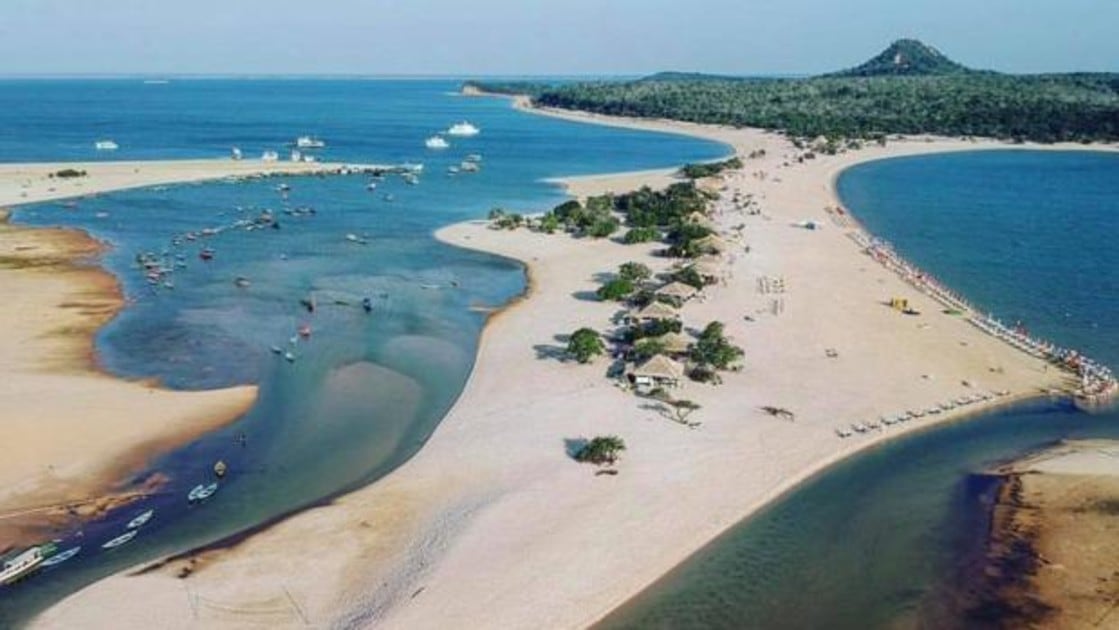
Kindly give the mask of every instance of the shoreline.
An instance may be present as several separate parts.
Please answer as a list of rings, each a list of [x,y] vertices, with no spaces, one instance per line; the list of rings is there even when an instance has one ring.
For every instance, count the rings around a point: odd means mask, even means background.
[[[864,339],[847,339],[841,325],[820,332],[843,340],[857,364],[870,363],[870,378],[830,372],[823,358],[799,350],[812,308],[752,325],[734,321],[732,334],[747,341],[748,363],[775,363],[815,384],[823,378],[842,381],[833,401],[799,401],[797,423],[778,423],[747,412],[754,404],[801,399],[801,384],[788,382],[781,370],[729,375],[721,388],[688,385],[704,403],[703,428],[693,432],[651,417],[602,377],[601,366],[575,366],[549,358],[555,335],[585,324],[601,327],[616,307],[591,301],[575,303],[572,296],[595,286],[593,276],[629,259],[647,260],[652,248],[521,232],[498,232],[477,221],[447,226],[435,234],[443,242],[521,260],[532,282],[525,297],[506,308],[486,326],[464,391],[420,453],[380,481],[259,533],[236,553],[223,554],[191,576],[190,591],[237,612],[279,592],[277,577],[313,557],[320,568],[315,576],[289,576],[282,588],[296,595],[305,619],[377,622],[389,627],[502,625],[507,627],[584,626],[600,620],[719,535],[833,464],[900,436],[994,409],[992,404],[976,405],[963,412],[843,441],[832,432],[832,416],[876,416],[959,393],[959,386],[920,378],[917,368],[885,365],[878,349],[888,342],[903,342],[932,363],[936,373],[1014,383],[1014,395],[998,402],[1034,397],[1059,384],[1058,374],[1043,374],[1039,362],[957,320],[938,321],[931,334],[901,328],[897,319],[867,301],[912,288],[861,253],[831,225],[814,244],[826,251],[805,256],[808,233],[758,219],[749,232],[755,251],[728,266],[751,275],[787,271],[811,298],[834,280],[855,296],[838,303],[840,325],[863,318]],[[190,608],[171,566],[139,576],[109,578],[71,596],[38,619],[42,627],[63,626],[97,609],[127,625],[141,625],[145,612],[104,604],[142,596],[155,598],[165,619]],[[783,221],[799,217],[806,197],[835,204],[832,174],[876,153],[869,149],[790,169],[791,186],[778,179],[734,182],[761,187],[765,207]],[[562,438],[606,432],[622,433],[631,446],[615,479],[598,478],[562,454]],[[711,302],[687,306],[710,319],[758,308],[760,299],[714,287]],[[768,132],[709,128],[706,134],[726,134],[727,142],[776,149],[764,164],[778,172],[784,139]],[[880,158],[972,147],[957,140],[935,144],[904,142],[879,151]],[[360,535],[331,550],[314,541],[325,531]],[[863,400],[876,376],[897,388],[869,404]],[[815,279],[819,264],[842,266],[840,275]],[[617,185],[615,175],[590,179],[597,185]],[[573,553],[583,550],[594,560],[573,562]],[[968,349],[942,352],[961,338]],[[887,288],[867,287],[873,275]],[[750,160],[740,175],[760,164]],[[933,301],[917,295],[922,308]],[[795,348],[784,356],[773,348]],[[802,298],[799,286],[788,299]]]

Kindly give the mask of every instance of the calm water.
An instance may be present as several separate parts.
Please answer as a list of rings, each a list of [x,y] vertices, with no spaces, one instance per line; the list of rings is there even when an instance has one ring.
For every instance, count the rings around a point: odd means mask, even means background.
[[[1036,404],[908,437],[831,469],[751,519],[733,528],[603,622],[602,628],[941,628],[968,624],[945,602],[971,531],[976,485],[970,474],[1062,438],[1119,437],[1119,412],[1088,416],[1059,401]],[[845,172],[837,184],[844,202],[872,232],[889,240],[910,259],[1007,321],[1021,319],[1033,332],[1082,350],[1112,365],[1119,365],[1119,251],[1114,245],[1119,221],[1119,154],[998,151],[887,160],[860,165]]]
[[[459,98],[451,81],[176,81],[168,85],[145,85],[137,81],[0,81],[0,161],[222,157],[236,144],[249,156],[266,149],[281,150],[298,135],[315,134],[327,140],[322,159],[362,162],[425,162],[426,173],[417,187],[390,177],[369,193],[365,177],[300,178],[148,188],[80,200],[76,207],[53,203],[21,207],[14,218],[26,224],[79,226],[114,245],[101,262],[120,278],[132,305],[99,333],[98,348],[106,369],[130,377],[156,377],[173,388],[195,389],[259,382],[261,395],[251,412],[231,426],[153,462],[152,469],[171,477],[163,493],[83,528],[60,531],[64,546],[83,545],[81,555],[2,593],[0,627],[8,627],[44,605],[125,566],[221,538],[384,475],[418,450],[458,395],[471,368],[485,307],[500,306],[523,289],[523,269],[511,261],[443,246],[429,236],[440,225],[481,216],[494,205],[523,210],[545,209],[563,198],[560,191],[540,180],[560,175],[663,167],[725,155],[724,146],[681,137],[574,124],[515,112],[503,100]],[[174,276],[174,289],[152,289],[134,264],[136,253],[166,251],[186,263]],[[282,229],[226,231],[205,240],[173,245],[173,236],[257,216],[267,208],[276,214]],[[464,118],[484,131],[437,154],[423,149],[424,138]],[[210,467],[220,457],[231,469],[213,500],[188,509],[185,492],[211,478]],[[133,542],[111,553],[99,550],[135,514],[151,506],[157,513]],[[274,344],[286,348],[302,324],[313,325],[312,339],[291,346],[298,359],[291,365],[269,351]],[[445,172],[469,153],[484,154],[481,173],[448,177]],[[93,141],[112,137],[122,148],[109,156],[95,153]],[[197,258],[203,244],[217,253],[210,263]],[[310,315],[299,302],[313,295],[319,307]],[[362,297],[372,297],[375,311],[368,315],[359,307]],[[299,207],[314,207],[315,215],[284,214]],[[252,282],[246,289],[233,286],[237,276]],[[292,188],[285,198],[276,188],[282,181]],[[368,244],[346,240],[353,233]]]

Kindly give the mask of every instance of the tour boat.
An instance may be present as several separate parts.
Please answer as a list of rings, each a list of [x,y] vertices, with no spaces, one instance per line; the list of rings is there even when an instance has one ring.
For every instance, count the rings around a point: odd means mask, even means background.
[[[148,509],[131,520],[127,525],[127,529],[136,529],[144,525],[151,519],[154,514],[154,509]]]
[[[450,145],[442,136],[436,135],[425,139],[425,145],[428,149],[439,150],[450,148]]]
[[[38,546],[29,548],[11,559],[4,562],[3,567],[0,571],[0,585],[8,585],[13,583],[33,572],[43,564],[45,558],[42,549]]]
[[[187,497],[189,502],[198,502],[206,500],[214,494],[218,488],[218,483],[214,482],[209,484],[200,484],[196,486],[189,492]]]
[[[323,140],[310,136],[302,136],[296,139],[296,146],[301,149],[318,149],[325,148],[326,144]]]
[[[138,534],[138,530],[131,530],[102,544],[102,549],[113,549],[123,545],[131,541]]]
[[[479,128],[465,121],[453,125],[448,129],[446,133],[453,136],[473,136],[478,135],[481,131]]]
[[[47,568],[55,566],[64,562],[74,557],[81,551],[82,547],[80,545],[51,556],[45,559],[42,563],[42,567]]]
[[[119,149],[119,145],[112,140],[99,140],[94,143],[95,149],[99,151],[113,151]]]

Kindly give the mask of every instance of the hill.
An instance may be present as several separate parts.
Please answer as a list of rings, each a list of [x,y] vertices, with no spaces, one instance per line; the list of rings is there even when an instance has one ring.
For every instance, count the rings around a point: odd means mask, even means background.
[[[876,56],[856,67],[827,75],[833,77],[919,76],[936,76],[964,74],[978,72],[950,59],[938,50],[920,41],[912,39],[899,39]]]

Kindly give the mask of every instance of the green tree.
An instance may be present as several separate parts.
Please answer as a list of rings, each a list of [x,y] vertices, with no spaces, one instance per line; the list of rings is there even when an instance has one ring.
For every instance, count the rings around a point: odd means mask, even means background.
[[[665,344],[655,339],[648,338],[637,341],[630,354],[633,361],[640,362],[659,354],[663,354],[666,350]]]
[[[629,280],[634,283],[641,283],[649,280],[652,276],[652,271],[648,266],[638,262],[631,262],[622,263],[619,268],[618,277]]]
[[[730,343],[724,334],[724,325],[716,321],[707,325],[697,339],[696,343],[692,346],[691,357],[693,361],[700,365],[710,365],[717,369],[726,369],[744,356],[744,350]]]
[[[618,219],[612,216],[596,218],[586,231],[589,236],[596,238],[604,238],[608,237],[617,231],[620,227],[620,223]]]
[[[654,227],[636,227],[628,230],[623,237],[623,242],[628,245],[650,242],[660,239],[660,231]]]
[[[590,463],[597,465],[613,465],[617,460],[619,456],[626,448],[624,441],[615,435],[597,436],[589,441],[575,454],[574,458],[579,462]]]
[[[634,292],[636,288],[632,281],[625,278],[618,277],[611,280],[598,289],[596,293],[599,298],[605,301],[621,301]]]
[[[554,233],[560,226],[560,221],[556,214],[552,212],[548,212],[541,217],[539,225],[541,231],[548,234]]]
[[[580,363],[588,363],[595,357],[604,354],[605,350],[605,345],[599,333],[593,329],[584,327],[577,330],[570,336],[566,350],[569,356],[573,357]]]

